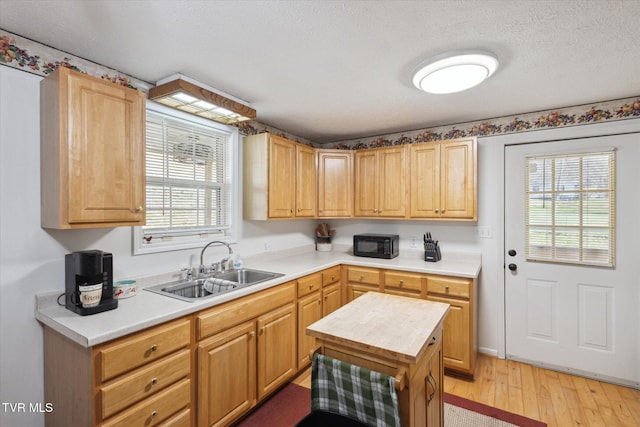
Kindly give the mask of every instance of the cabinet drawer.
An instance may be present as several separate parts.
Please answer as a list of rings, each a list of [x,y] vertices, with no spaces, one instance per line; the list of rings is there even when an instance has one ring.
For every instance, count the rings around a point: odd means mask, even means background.
[[[196,321],[198,341],[223,330],[251,319],[288,303],[292,303],[295,299],[295,285],[293,281],[288,283],[247,296],[219,307],[216,307],[198,316]]]
[[[165,420],[189,405],[191,398],[191,383],[189,379],[185,379],[147,399],[116,417],[101,425],[107,427],[121,426],[134,427],[138,426],[143,427],[147,427],[160,424]]]
[[[100,371],[100,379],[104,381],[160,358],[190,344],[190,320],[182,319],[119,340],[99,350],[97,366]]]
[[[348,281],[352,282],[363,283],[378,285],[380,284],[380,277],[378,269],[367,268],[353,267],[348,267]]]
[[[335,266],[322,272],[322,286],[326,286],[340,281],[341,275],[341,266]]]
[[[190,409],[185,409],[164,422],[162,423],[163,427],[191,427],[191,413]]]
[[[316,273],[301,278],[297,280],[297,289],[298,297],[300,297],[319,290],[322,285],[322,273]]]
[[[463,298],[469,298],[470,294],[471,281],[468,279],[462,279],[438,277],[433,277],[429,276],[427,282],[427,290],[428,294],[438,294]]]
[[[385,287],[393,287],[406,290],[416,291],[420,292],[422,288],[422,277],[419,275],[400,272],[385,271],[384,276],[384,281]]]
[[[102,419],[105,419],[119,411],[143,399],[156,393],[188,375],[190,371],[190,350],[184,350],[179,353],[158,361],[117,381],[101,389],[102,413]]]

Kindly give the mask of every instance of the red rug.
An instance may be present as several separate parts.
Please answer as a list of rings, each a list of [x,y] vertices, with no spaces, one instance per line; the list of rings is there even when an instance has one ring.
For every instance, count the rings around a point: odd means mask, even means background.
[[[291,383],[260,406],[246,418],[238,423],[235,427],[293,427],[310,412],[310,389]],[[546,427],[545,423],[466,399],[444,392],[444,402],[456,406],[522,427]]]

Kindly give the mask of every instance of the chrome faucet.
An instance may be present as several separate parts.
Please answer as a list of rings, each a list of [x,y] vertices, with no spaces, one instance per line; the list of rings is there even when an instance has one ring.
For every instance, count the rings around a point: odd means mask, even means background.
[[[208,247],[213,245],[218,246],[225,246],[228,248],[228,252],[229,256],[220,261],[219,265],[224,265],[224,263],[228,262],[233,251],[229,244],[221,241],[211,241],[204,246],[201,252],[200,256],[200,260],[199,273],[203,275],[206,271],[203,261],[203,256],[205,251]],[[222,267],[222,268],[224,272],[224,267]]]

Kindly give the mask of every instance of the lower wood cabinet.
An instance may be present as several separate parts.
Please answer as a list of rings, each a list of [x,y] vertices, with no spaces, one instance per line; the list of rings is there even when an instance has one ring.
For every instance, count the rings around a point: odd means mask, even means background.
[[[473,378],[475,373],[475,366],[477,351],[476,296],[477,288],[473,279],[456,277],[428,275],[426,279],[427,291],[427,299],[434,301],[450,304],[450,310],[444,322],[444,335],[443,342],[444,362],[445,370]]]
[[[298,300],[297,304],[298,324],[297,356],[298,370],[300,370],[311,363],[310,352],[316,348],[316,339],[306,334],[306,328],[310,325],[339,308],[341,305],[341,266],[336,266],[319,273],[315,273],[298,279]]]
[[[196,335],[201,338],[197,345],[198,411],[197,426],[227,426],[271,393],[290,380],[297,371],[296,356],[296,335],[295,282],[289,282],[230,302],[198,314],[196,319],[197,329]]]
[[[44,367],[45,401],[53,404],[55,410],[45,414],[45,425],[50,426],[118,426],[191,425],[195,419],[192,392],[195,383],[191,370],[193,359],[191,350],[192,336],[191,318],[182,318],[90,348],[83,347],[48,327],[44,326]]]
[[[347,297],[346,302],[349,302],[369,291],[381,291],[380,285],[381,281],[380,277],[381,271],[375,268],[347,266]]]
[[[294,305],[290,304],[276,311],[266,314],[258,319],[257,361],[258,365],[257,377],[258,399],[262,399],[288,381],[296,372],[296,315]]]
[[[256,375],[256,325],[254,321],[249,321],[225,331],[199,343],[197,352],[198,364],[198,426],[225,426],[253,407],[257,402]]]
[[[475,371],[475,363],[477,351],[477,329],[475,317],[475,299],[474,294],[476,290],[475,281],[470,278],[420,274],[395,270],[382,270],[384,292],[401,296],[426,299],[449,304],[450,310],[444,321],[444,328],[442,350],[445,369],[450,372],[473,378]],[[359,285],[352,285],[349,292],[354,298],[367,289]]]

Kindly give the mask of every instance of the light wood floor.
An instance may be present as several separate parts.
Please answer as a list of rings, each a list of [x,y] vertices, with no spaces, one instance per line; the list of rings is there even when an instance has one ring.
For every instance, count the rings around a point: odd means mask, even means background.
[[[539,368],[526,364],[483,355],[478,356],[475,381],[471,381],[445,376],[443,391],[544,422],[550,427],[584,426],[589,427],[599,426],[608,427],[624,426],[633,427],[640,427],[640,391],[580,377]],[[310,369],[300,375],[294,382],[299,385],[310,388]]]

